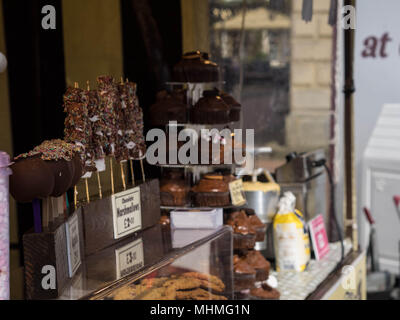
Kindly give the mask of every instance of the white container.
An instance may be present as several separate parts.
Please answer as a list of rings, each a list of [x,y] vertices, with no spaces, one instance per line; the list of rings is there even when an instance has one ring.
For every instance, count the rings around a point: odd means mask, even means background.
[[[221,227],[223,224],[223,210],[220,208],[216,208],[214,209],[199,209],[187,210],[189,209],[181,210],[175,210],[170,213],[171,229],[215,229]]]

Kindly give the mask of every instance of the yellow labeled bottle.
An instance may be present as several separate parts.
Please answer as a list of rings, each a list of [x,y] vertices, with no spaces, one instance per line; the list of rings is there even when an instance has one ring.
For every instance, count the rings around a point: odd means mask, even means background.
[[[276,261],[277,271],[285,271],[289,270],[293,271],[304,271],[310,259],[310,244],[307,226],[301,213],[301,212],[295,209],[296,197],[290,192],[286,192],[280,200],[278,212],[274,218],[273,224],[274,236],[274,245]]]

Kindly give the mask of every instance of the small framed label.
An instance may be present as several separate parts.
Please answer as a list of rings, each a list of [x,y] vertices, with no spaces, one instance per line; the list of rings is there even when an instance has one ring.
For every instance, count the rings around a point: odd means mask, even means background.
[[[116,250],[115,252],[116,256],[116,275],[117,279],[124,277],[137,271],[144,267],[143,242],[141,238],[137,240]]]
[[[75,213],[69,220],[66,224],[67,251],[68,259],[69,277],[72,278],[75,274],[81,264],[80,240],[79,233],[79,224],[78,217]]]
[[[137,231],[141,230],[142,226],[141,211],[140,192],[140,188],[138,187],[113,195],[112,200],[113,217],[114,229],[114,239],[118,239],[131,234]]]
[[[235,206],[241,206],[245,204],[246,204],[246,199],[244,193],[243,183],[242,179],[239,179],[229,183],[229,187],[232,203]]]

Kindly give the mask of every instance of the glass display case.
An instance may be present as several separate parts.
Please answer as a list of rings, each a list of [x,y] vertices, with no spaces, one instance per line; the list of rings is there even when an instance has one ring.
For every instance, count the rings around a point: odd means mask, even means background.
[[[157,225],[140,233],[113,246],[87,257],[83,262],[81,270],[72,280],[72,284],[65,289],[60,299],[119,300],[227,300],[233,299],[233,280],[232,233],[231,228],[226,226],[213,230],[190,230],[172,229],[168,226]]]

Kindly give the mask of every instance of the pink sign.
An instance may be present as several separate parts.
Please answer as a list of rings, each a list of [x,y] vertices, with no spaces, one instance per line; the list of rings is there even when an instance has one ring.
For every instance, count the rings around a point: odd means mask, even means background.
[[[322,214],[318,216],[309,222],[309,225],[312,243],[315,255],[316,260],[320,260],[324,258],[328,254],[330,249],[327,235],[324,222]]]

